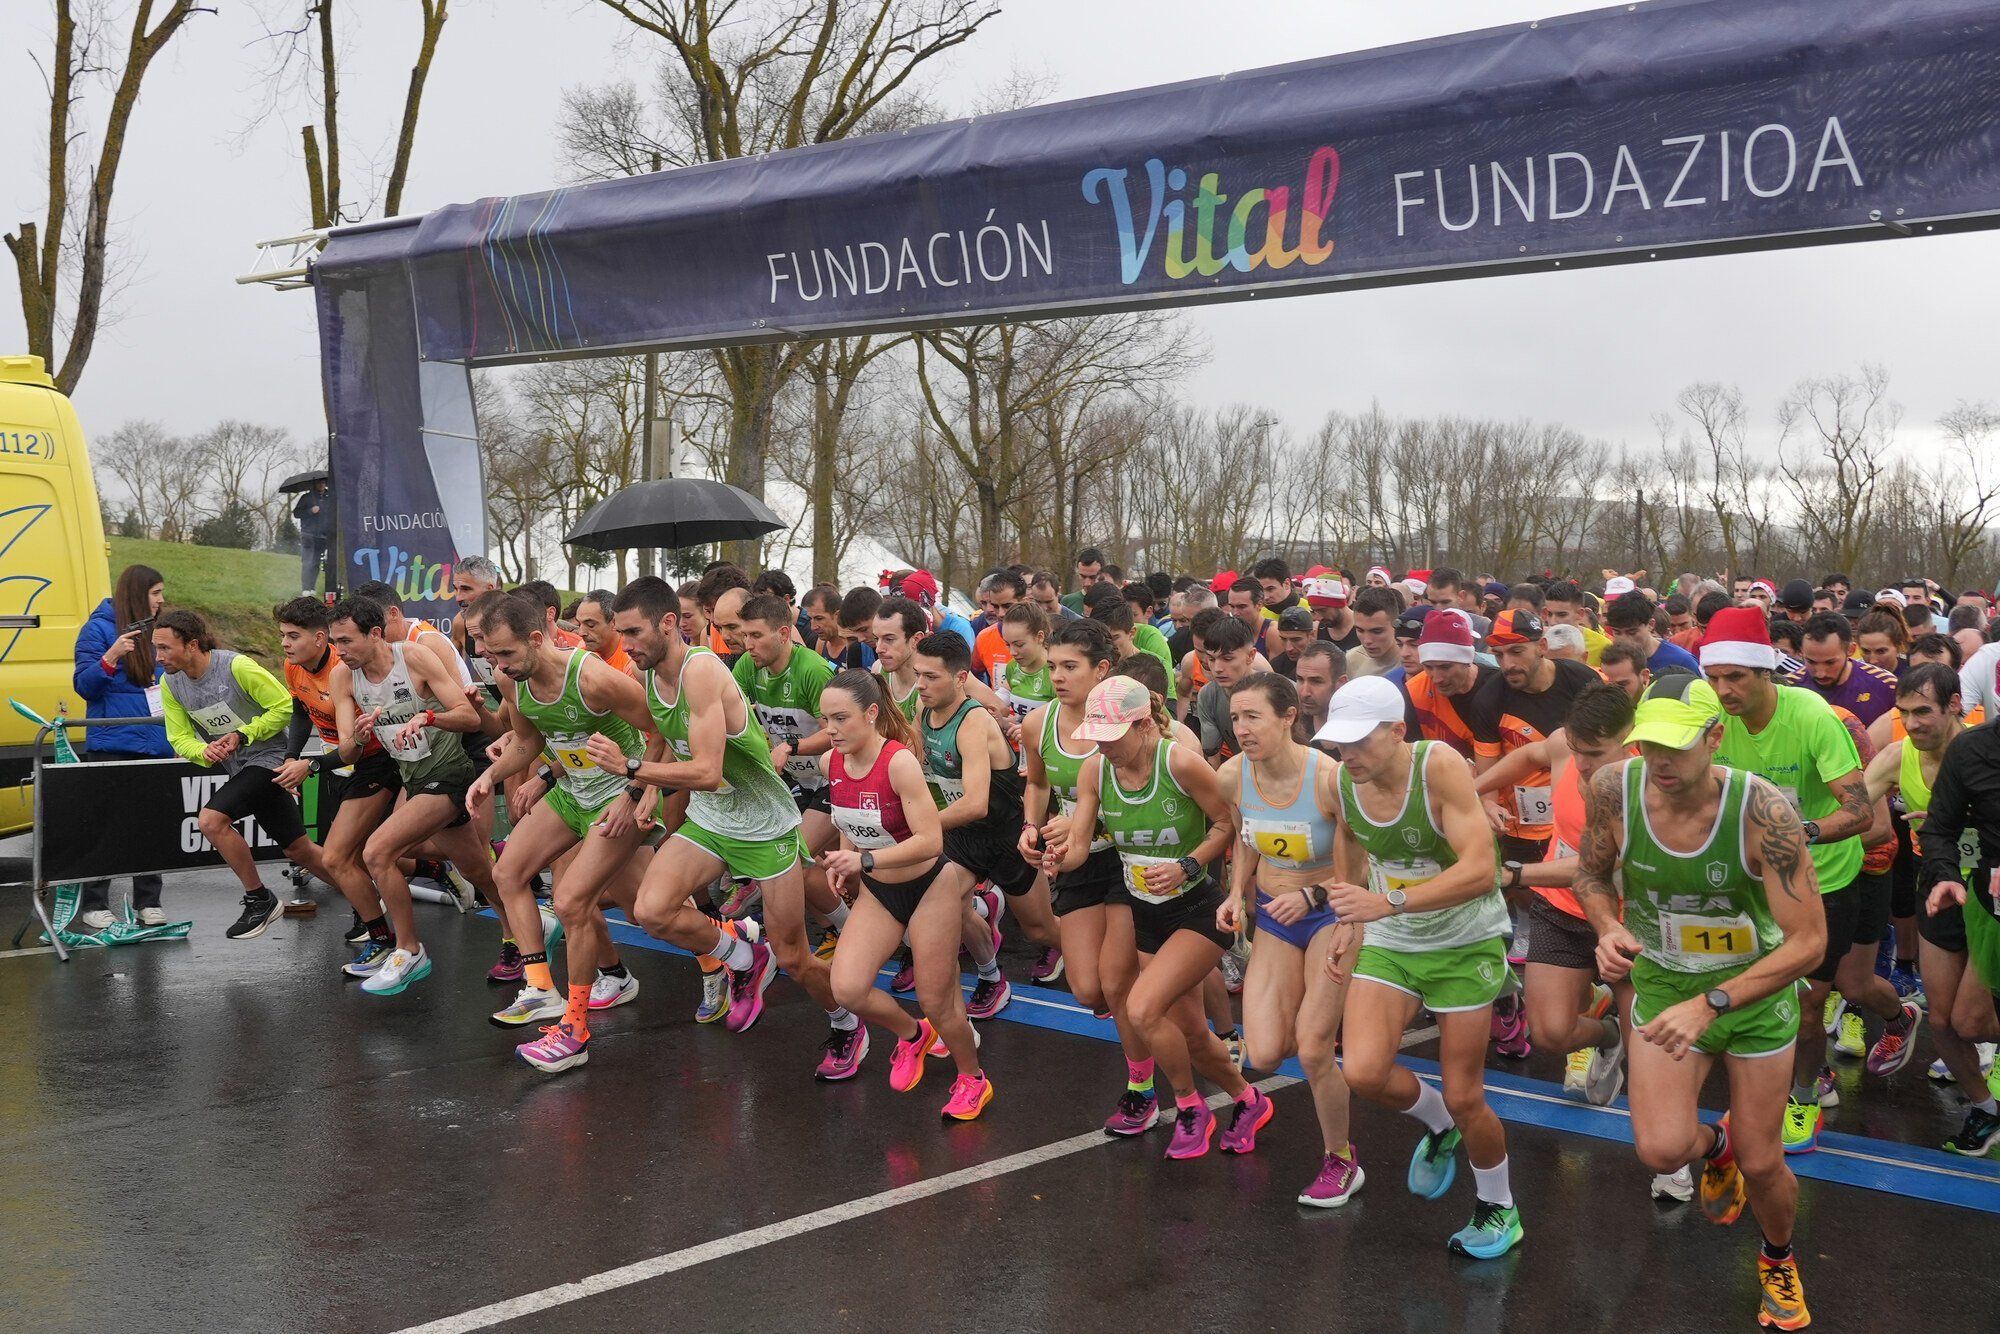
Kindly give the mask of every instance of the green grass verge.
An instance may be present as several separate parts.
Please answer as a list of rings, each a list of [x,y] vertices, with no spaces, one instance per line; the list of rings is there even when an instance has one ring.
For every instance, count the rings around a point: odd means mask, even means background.
[[[159,570],[164,577],[168,604],[196,610],[209,620],[224,645],[250,652],[275,670],[280,662],[277,627],[271,618],[271,608],[298,593],[299,560],[289,555],[114,537],[109,539],[112,577],[129,564],[141,563]]]

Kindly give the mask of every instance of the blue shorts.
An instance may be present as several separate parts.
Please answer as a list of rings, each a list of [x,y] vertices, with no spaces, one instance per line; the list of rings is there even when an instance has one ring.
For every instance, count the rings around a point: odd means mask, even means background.
[[[1289,925],[1276,920],[1267,913],[1267,906],[1273,899],[1260,889],[1257,893],[1256,934],[1261,936],[1267,933],[1303,951],[1308,948],[1314,935],[1337,920],[1336,914],[1329,908],[1311,911],[1304,917]]]

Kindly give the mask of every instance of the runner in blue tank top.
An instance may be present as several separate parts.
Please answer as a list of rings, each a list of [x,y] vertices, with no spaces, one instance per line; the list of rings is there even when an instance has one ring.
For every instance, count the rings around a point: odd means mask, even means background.
[[[1336,918],[1327,906],[1339,809],[1336,762],[1293,738],[1299,700],[1293,683],[1274,673],[1255,673],[1230,688],[1230,722],[1242,749],[1218,769],[1218,787],[1236,803],[1240,836],[1232,862],[1231,892],[1218,910],[1218,926],[1233,934],[1255,907],[1255,939],[1242,993],[1247,1065],[1270,1072],[1296,1052],[1310,1085],[1323,1139],[1322,1166],[1297,1199],[1309,1207],[1337,1207],[1351,1198],[1365,1180],[1349,1142],[1349,1093],[1334,1057],[1348,975],[1324,967],[1335,951]],[[1352,941],[1340,957],[1352,963]]]

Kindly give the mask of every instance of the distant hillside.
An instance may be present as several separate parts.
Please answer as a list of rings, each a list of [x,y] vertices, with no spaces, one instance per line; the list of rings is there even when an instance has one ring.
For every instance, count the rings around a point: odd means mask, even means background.
[[[109,539],[112,578],[128,564],[143,563],[159,570],[164,577],[168,604],[189,608],[208,618],[225,645],[251,652],[275,669],[279,661],[277,628],[270,615],[273,607],[298,593],[299,562],[297,556],[114,537]]]

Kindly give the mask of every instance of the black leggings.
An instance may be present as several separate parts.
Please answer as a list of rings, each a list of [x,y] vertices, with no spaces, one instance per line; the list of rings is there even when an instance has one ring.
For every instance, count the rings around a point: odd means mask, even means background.
[[[132,876],[133,889],[132,898],[134,910],[160,907],[164,879],[156,874]],[[79,912],[108,910],[110,879],[100,879],[81,882]],[[83,760],[93,763],[138,761],[156,757],[109,751],[93,751],[85,753]]]

